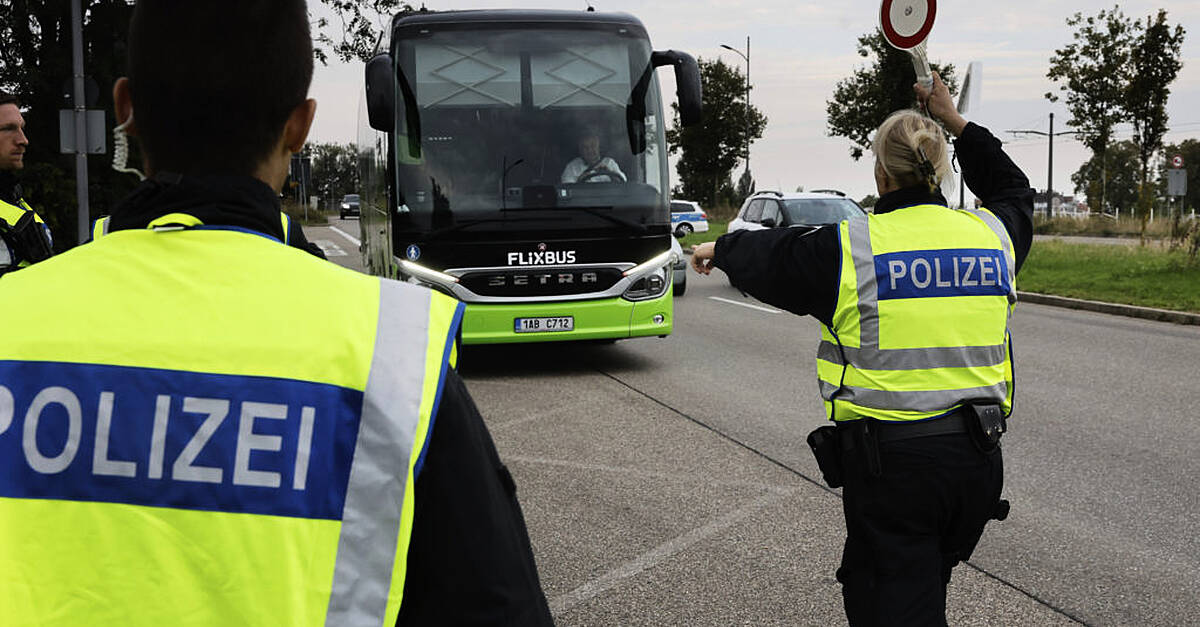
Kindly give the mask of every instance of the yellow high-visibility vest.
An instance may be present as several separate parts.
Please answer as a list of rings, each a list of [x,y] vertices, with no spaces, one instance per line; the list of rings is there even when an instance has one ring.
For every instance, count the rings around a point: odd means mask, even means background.
[[[253,232],[206,227],[187,214],[156,219],[153,228],[117,231],[5,278],[0,303],[11,319],[0,332],[0,609],[4,624],[239,625],[393,625],[401,607],[413,515],[413,494],[462,311],[462,304],[436,292],[347,270]]]
[[[1016,300],[1015,261],[1011,241],[1002,223],[987,209],[959,211],[936,205],[921,205],[842,222],[839,227],[842,252],[839,291],[832,327],[823,326],[817,361],[819,385],[829,419],[841,421],[866,417],[892,421],[929,419],[949,413],[968,401],[994,402],[1011,411],[1013,380],[1008,324]]]
[[[103,216],[92,222],[92,239],[95,240],[109,233],[111,226],[111,216]],[[280,212],[280,217],[283,234],[283,243],[290,245],[290,216],[283,212]]]
[[[34,220],[39,224],[45,224],[41,216],[36,213],[24,199],[18,199],[17,204],[12,204],[0,199],[0,218],[4,219],[8,224],[13,225],[28,211],[34,214]]]

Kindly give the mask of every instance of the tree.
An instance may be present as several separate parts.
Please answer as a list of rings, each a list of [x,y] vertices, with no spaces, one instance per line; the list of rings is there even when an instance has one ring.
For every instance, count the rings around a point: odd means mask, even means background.
[[[1086,196],[1089,206],[1104,211],[1104,203],[1118,210],[1123,209],[1127,212],[1133,211],[1137,205],[1139,194],[1139,166],[1137,145],[1127,140],[1110,144],[1104,153],[1096,153],[1071,176],[1076,192],[1082,191]]]
[[[1125,90],[1125,109],[1134,127],[1133,143],[1137,146],[1140,165],[1139,178],[1141,194],[1139,209],[1144,233],[1155,194],[1153,188],[1148,182],[1151,159],[1161,146],[1163,137],[1167,130],[1168,117],[1165,106],[1169,95],[1169,86],[1175,79],[1181,67],[1180,54],[1185,30],[1179,25],[1172,30],[1166,22],[1166,11],[1160,9],[1155,18],[1147,17],[1145,26],[1132,42],[1131,53],[1132,76]]]
[[[357,148],[355,144],[317,143],[308,146],[312,161],[312,183],[315,194],[328,201],[339,201],[345,195],[359,192],[359,177],[357,165]]]
[[[748,169],[739,177],[735,193],[735,200],[742,201],[754,193],[756,188],[756,182]]]
[[[411,12],[415,10],[411,4],[397,0],[319,0],[333,12],[339,23],[330,34],[328,18],[320,18],[314,24],[314,54],[316,59],[323,64],[327,63],[329,50],[339,59],[344,62],[369,60],[373,55],[382,30],[394,14]]]
[[[891,47],[879,29],[858,38],[857,49],[859,56],[872,60],[870,65],[856,69],[851,76],[838,82],[831,100],[827,101],[827,135],[833,137],[847,137],[851,142],[850,156],[857,161],[869,149],[873,133],[888,115],[898,110],[915,107],[916,102],[913,86],[916,76],[909,53]],[[952,95],[957,94],[958,87],[953,65],[931,63],[931,68],[939,74],[950,90]]]
[[[26,196],[55,232],[56,247],[65,248],[76,244],[77,209],[73,156],[58,153],[58,109],[73,107],[73,100],[63,98],[64,88],[73,77],[72,56],[71,3],[60,0],[3,0],[0,22],[0,88],[18,95],[22,102],[30,141],[20,179]],[[108,125],[113,125],[111,87],[117,77],[125,74],[128,27],[134,0],[79,0],[83,19],[84,73],[96,85],[95,100],[87,108],[105,110]],[[314,24],[314,56],[324,62],[327,48],[344,60],[369,57],[379,32],[372,19],[393,10],[412,10],[412,6],[397,0],[319,0],[333,11],[340,30],[321,19]],[[88,158],[90,219],[107,214],[137,185],[137,178],[114,172],[109,166],[111,153]],[[136,140],[131,162],[137,164]]]
[[[735,68],[725,64],[721,60],[709,61],[698,59],[704,98],[701,123],[687,128],[681,127],[677,103],[672,105],[674,116],[672,128],[667,130],[667,140],[672,154],[682,152],[677,167],[683,197],[696,199],[704,206],[714,207],[719,203],[732,204],[735,194],[730,175],[737,162],[747,157],[747,147],[749,142],[762,136],[768,120],[759,110],[748,103],[744,75]]]
[[[861,199],[858,204],[865,208],[874,207],[878,199],[876,195],[872,194],[868,194]]]
[[[1066,20],[1068,26],[1077,27],[1071,43],[1056,51],[1051,58],[1047,77],[1060,84],[1059,89],[1066,97],[1066,105],[1071,115],[1068,125],[1077,129],[1079,138],[1099,159],[1099,205],[1102,211],[1107,207],[1105,154],[1112,140],[1113,127],[1123,120],[1127,87],[1130,79],[1130,47],[1136,26],[1115,5],[1111,11],[1102,10],[1095,16],[1084,17],[1078,12]],[[1053,103],[1059,96],[1048,92],[1045,97]]]

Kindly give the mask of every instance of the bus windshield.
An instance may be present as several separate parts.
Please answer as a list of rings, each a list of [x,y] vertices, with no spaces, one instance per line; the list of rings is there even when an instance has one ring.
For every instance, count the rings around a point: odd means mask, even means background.
[[[506,231],[549,231],[642,233],[669,228],[666,188],[666,160],[659,95],[648,41],[625,30],[573,28],[566,26],[466,28],[423,26],[415,32],[400,31],[395,50],[399,87],[395,139],[396,227],[402,231],[423,233],[429,239]]]

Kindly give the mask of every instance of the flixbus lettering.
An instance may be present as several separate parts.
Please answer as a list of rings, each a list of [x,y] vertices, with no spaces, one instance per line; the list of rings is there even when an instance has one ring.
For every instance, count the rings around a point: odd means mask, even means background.
[[[511,252],[507,253],[507,264],[511,266],[550,265],[574,264],[576,260],[576,251],[570,251],[545,251],[525,253],[526,252]]]

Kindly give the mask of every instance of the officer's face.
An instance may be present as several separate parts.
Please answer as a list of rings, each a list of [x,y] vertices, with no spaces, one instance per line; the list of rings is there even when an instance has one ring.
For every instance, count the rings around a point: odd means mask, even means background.
[[[0,170],[14,170],[23,168],[23,158],[28,141],[24,133],[25,123],[18,108],[15,104],[0,105]]]

